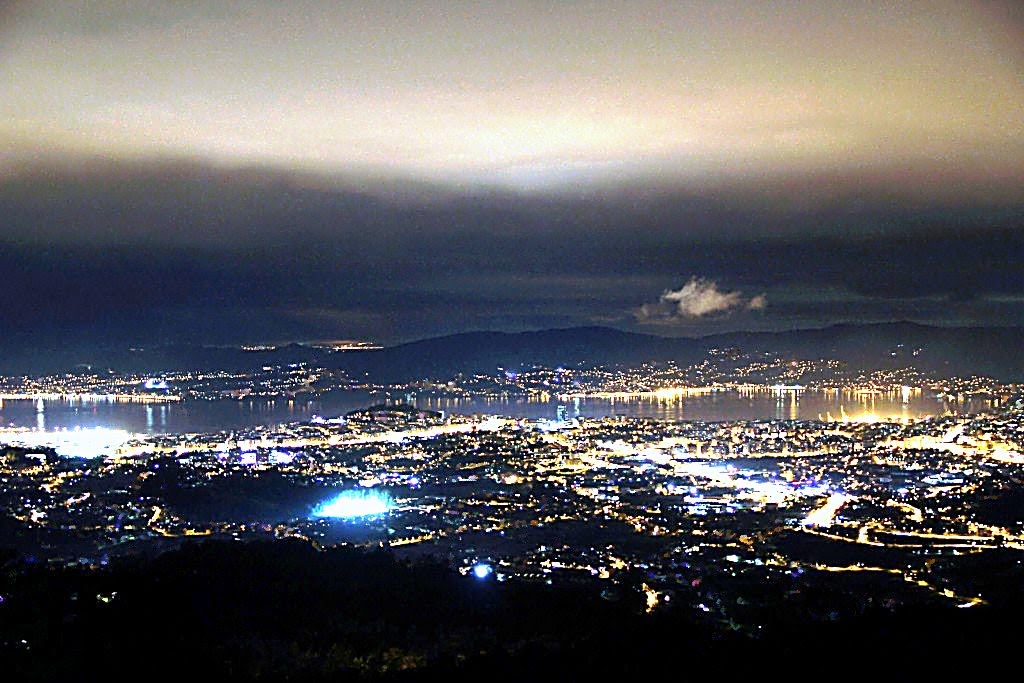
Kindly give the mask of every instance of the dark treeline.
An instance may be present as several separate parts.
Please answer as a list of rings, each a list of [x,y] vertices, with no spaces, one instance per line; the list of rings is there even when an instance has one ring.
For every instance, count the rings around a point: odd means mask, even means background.
[[[599,584],[532,584],[473,579],[435,563],[406,564],[386,552],[339,548],[320,551],[302,541],[250,543],[214,542],[190,544],[154,558],[125,558],[99,568],[34,565],[8,551],[0,556],[4,568],[0,582],[0,656],[9,680],[110,680],[200,676],[207,680],[341,680],[362,679],[429,680],[635,680],[639,676],[670,674],[671,680],[733,679],[739,674],[800,680],[872,672],[881,679],[990,664],[1015,641],[1016,608],[922,608],[893,612],[869,610],[854,618],[810,624],[790,614],[778,614],[762,633],[739,630],[733,625],[698,619],[687,609],[664,609],[645,615],[637,575],[611,594]]]

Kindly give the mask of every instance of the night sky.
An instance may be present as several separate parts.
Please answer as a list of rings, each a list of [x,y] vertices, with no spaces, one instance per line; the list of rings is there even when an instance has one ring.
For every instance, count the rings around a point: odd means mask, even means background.
[[[518,330],[595,324],[668,335],[818,326],[841,321],[912,320],[934,324],[1023,325],[1024,304],[1024,6],[1015,2],[474,2],[5,2],[0,10],[0,346],[64,343],[253,342],[364,337],[388,343],[470,329]]]

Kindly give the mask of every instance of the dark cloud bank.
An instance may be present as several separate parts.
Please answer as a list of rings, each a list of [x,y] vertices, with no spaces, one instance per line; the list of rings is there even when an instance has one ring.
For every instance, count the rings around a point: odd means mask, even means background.
[[[908,319],[937,324],[1024,325],[1024,207],[1015,190],[950,192],[936,185],[931,197],[900,195],[886,177],[789,178],[766,186],[736,184],[719,188],[638,190],[625,187],[544,195],[480,190],[466,191],[395,180],[338,180],[259,169],[234,169],[188,162],[78,162],[26,164],[0,177],[0,268],[5,281],[0,307],[6,348],[19,345],[155,343],[170,341],[217,343],[364,336],[390,342],[473,329],[527,329],[600,323],[659,334],[694,335],[738,329],[788,329],[840,322]],[[685,295],[670,296],[696,280],[704,288]]]

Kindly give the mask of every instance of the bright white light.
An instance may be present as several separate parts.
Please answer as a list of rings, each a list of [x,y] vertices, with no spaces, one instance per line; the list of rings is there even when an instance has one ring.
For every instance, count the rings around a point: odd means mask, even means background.
[[[491,574],[493,570],[491,566],[483,563],[480,563],[473,566],[472,571],[473,575],[478,579],[486,579]]]
[[[310,516],[320,518],[337,518],[346,519],[377,516],[385,514],[393,507],[393,501],[386,493],[374,490],[366,491],[350,490],[341,492],[333,498],[320,504],[312,512]]]
[[[31,447],[52,447],[59,455],[67,457],[93,458],[115,455],[117,450],[135,437],[132,433],[122,430],[97,427],[96,428],[52,431],[28,430],[3,430],[3,441]]]
[[[830,495],[823,505],[810,513],[806,516],[802,523],[804,526],[828,528],[832,525],[834,518],[842,506],[853,499],[852,497],[842,493],[837,492]]]
[[[290,464],[296,456],[292,453],[281,451],[275,451],[270,456],[270,462],[274,464]]]

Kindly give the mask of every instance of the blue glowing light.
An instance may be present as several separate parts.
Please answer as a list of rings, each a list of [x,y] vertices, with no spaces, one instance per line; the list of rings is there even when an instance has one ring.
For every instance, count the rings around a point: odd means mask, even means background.
[[[383,492],[374,490],[348,490],[340,493],[315,507],[311,514],[312,517],[323,518],[336,518],[347,519],[377,516],[385,514],[393,507],[393,502],[389,495]]]
[[[480,563],[473,566],[472,571],[473,575],[478,579],[486,579],[493,571],[492,567],[487,564]]]

